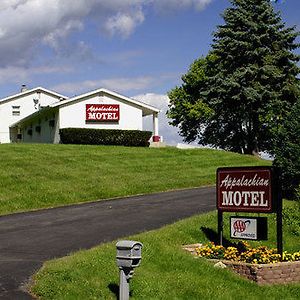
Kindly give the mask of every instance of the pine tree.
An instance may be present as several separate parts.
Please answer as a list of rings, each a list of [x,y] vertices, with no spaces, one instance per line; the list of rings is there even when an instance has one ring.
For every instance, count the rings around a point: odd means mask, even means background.
[[[281,121],[286,118],[291,108],[299,98],[299,81],[297,77],[299,70],[297,64],[299,57],[292,52],[299,46],[295,42],[297,35],[294,28],[286,28],[279,14],[274,12],[272,4],[267,0],[232,0],[230,8],[226,9],[223,15],[225,23],[217,28],[215,33],[211,52],[206,59],[205,73],[198,85],[197,93],[189,94],[189,82],[184,82],[182,86],[174,89],[169,93],[170,99],[170,106],[169,115],[173,120],[173,125],[178,125],[182,136],[189,142],[196,139],[202,144],[207,144],[236,152],[254,154],[260,151],[272,149],[274,135],[280,126]],[[184,103],[190,98],[189,105],[185,104],[185,111],[180,108],[182,101],[182,91],[184,91]],[[189,115],[192,110],[194,118],[190,132],[189,129]],[[186,76],[190,74],[190,70]]]

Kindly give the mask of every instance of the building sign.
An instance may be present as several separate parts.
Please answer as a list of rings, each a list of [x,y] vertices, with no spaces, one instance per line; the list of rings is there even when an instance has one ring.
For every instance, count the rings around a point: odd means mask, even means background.
[[[231,217],[230,220],[230,237],[232,238],[241,239],[256,240],[260,240],[267,239],[267,218],[261,218],[241,217]]]
[[[260,212],[269,213],[273,212],[274,207],[273,203],[272,178],[272,169],[269,167],[252,167],[244,168],[221,168],[217,170],[217,208],[222,211],[247,212]]]
[[[218,228],[219,244],[223,245],[223,213],[227,212],[260,213],[276,213],[276,217],[277,245],[278,253],[282,255],[283,251],[282,210],[282,202],[280,170],[276,168],[263,166],[261,167],[239,167],[221,168],[217,169],[216,180],[216,201],[218,212]],[[258,240],[263,240],[267,239],[268,232],[267,217],[250,217],[232,216],[230,223],[231,238]]]
[[[111,122],[109,121],[115,122],[120,120],[120,109],[119,105],[113,104],[86,104],[86,121],[91,122]]]

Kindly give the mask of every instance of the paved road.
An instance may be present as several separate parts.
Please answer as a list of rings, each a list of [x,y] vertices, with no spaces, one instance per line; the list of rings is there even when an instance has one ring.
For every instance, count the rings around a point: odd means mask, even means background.
[[[19,300],[32,298],[26,292],[25,286],[32,274],[39,269],[44,261],[57,257],[61,257],[79,249],[87,249],[99,244],[129,235],[153,229],[202,212],[206,212],[215,208],[215,188],[198,188],[176,191],[89,203],[85,204],[6,216],[0,217],[0,299],[15,299]]]

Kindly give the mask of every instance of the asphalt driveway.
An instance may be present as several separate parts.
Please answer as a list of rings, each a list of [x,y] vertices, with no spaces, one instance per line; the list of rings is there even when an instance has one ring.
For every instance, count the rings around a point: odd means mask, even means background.
[[[44,261],[63,256],[80,249],[87,249],[96,245],[141,232],[151,230],[187,217],[215,209],[215,188],[207,187],[175,191],[96,202],[12,215],[0,217],[0,299],[32,299],[26,292],[26,285],[31,275],[42,266]]]

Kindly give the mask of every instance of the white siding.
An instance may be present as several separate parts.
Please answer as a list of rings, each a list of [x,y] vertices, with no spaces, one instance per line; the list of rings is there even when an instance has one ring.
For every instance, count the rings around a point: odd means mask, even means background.
[[[60,128],[67,128],[71,127],[76,128],[86,128],[109,129],[138,130],[142,130],[142,109],[135,106],[122,101],[122,100],[104,95],[105,96],[91,96],[85,99],[80,99],[80,102],[74,102],[70,104],[65,106],[61,106],[59,111],[60,117],[59,121],[60,123]],[[120,118],[119,122],[112,122],[90,123],[86,123],[86,104],[120,104]]]
[[[151,108],[119,95],[105,91],[99,90],[71,99],[66,100],[62,102],[58,102],[61,96],[57,94],[52,95],[46,91],[36,92],[38,88],[35,91],[19,94],[9,98],[7,100],[0,102],[0,143],[18,142],[21,141],[29,143],[60,143],[59,129],[68,128],[118,129],[127,130],[143,130],[143,114],[152,113]],[[110,121],[90,122],[86,121],[86,104],[95,105],[119,105],[119,120],[115,121]],[[20,108],[20,114],[17,112]],[[34,99],[39,100],[38,103]],[[39,109],[45,107],[45,109]],[[14,126],[10,125],[17,124]]]
[[[26,143],[58,143],[59,141],[58,130],[59,132],[58,115],[58,108],[56,111],[43,113],[37,118],[28,123],[22,125],[21,134],[22,132],[22,141]],[[39,133],[36,129],[38,125],[41,128]],[[31,130],[33,134],[29,135],[29,130]],[[50,126],[50,122],[55,124],[51,125]]]
[[[40,93],[36,92],[29,94],[22,96],[22,95],[17,98],[7,101],[0,103],[0,143],[7,143],[11,142],[9,130],[10,125],[15,123],[33,113],[37,111],[40,105],[41,107],[46,106],[58,101],[58,97],[51,96],[42,92]],[[12,110],[13,112],[13,106],[20,106],[20,115],[13,115]],[[37,104],[34,103],[34,99],[39,100]]]

